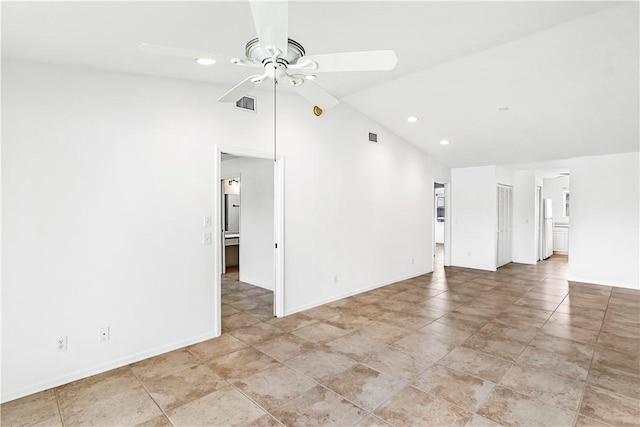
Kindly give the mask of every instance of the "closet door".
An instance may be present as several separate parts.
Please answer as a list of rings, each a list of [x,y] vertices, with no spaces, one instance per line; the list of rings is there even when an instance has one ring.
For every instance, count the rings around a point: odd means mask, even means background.
[[[497,241],[496,266],[499,267],[511,262],[512,258],[512,206],[513,202],[512,187],[502,185],[498,185],[497,190]]]

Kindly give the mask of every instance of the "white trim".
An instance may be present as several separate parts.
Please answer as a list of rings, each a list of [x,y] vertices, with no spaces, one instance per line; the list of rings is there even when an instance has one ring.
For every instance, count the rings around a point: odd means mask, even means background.
[[[277,317],[283,317],[285,303],[284,298],[285,294],[284,289],[284,157],[278,157],[274,165],[274,241],[276,245],[274,252],[274,315]]]
[[[215,338],[220,335],[210,332],[186,339],[145,351],[104,364],[89,368],[80,370],[54,379],[20,388],[19,389],[7,392],[3,390],[1,402],[4,403],[48,389],[82,379],[146,359],[191,345],[205,341],[209,339]]]
[[[217,145],[216,148],[218,158],[222,152],[242,157],[252,157],[256,158],[269,159],[273,160],[273,154],[269,153],[261,152],[253,150],[231,146]]]
[[[278,248],[274,250],[274,315],[278,317],[284,317],[284,211],[283,207],[284,191],[284,156],[278,156],[275,161],[272,153],[261,152],[230,146],[216,145],[215,149],[216,155],[216,164],[217,189],[221,178],[221,153],[226,153],[241,157],[248,157],[274,160],[274,240],[278,244]],[[217,313],[216,320],[219,335],[221,331],[221,280],[220,275],[216,274],[214,280],[214,293],[217,299]],[[213,219],[220,225],[220,216],[221,202],[220,193],[218,189],[214,198],[216,218]],[[222,248],[221,233],[217,233],[215,244],[218,251]],[[216,262],[220,259],[221,254],[216,254]]]
[[[432,273],[434,270],[415,273],[410,275],[387,281],[347,293],[318,302],[317,301],[310,304],[299,307],[292,310],[287,310],[284,316],[287,316],[306,310],[313,308],[349,297],[355,295],[393,284],[399,282]]]
[[[274,289],[266,286],[263,284],[251,281],[243,280],[242,281],[242,282],[253,286],[261,288],[266,290],[273,291],[274,291]]]
[[[221,209],[222,203],[221,195],[223,186],[220,175],[221,151],[217,148],[214,152],[214,169],[216,172],[214,177],[215,181],[213,186],[214,190],[213,198],[214,202],[214,206],[212,219],[212,223],[217,227],[213,237],[213,258],[212,263],[214,272],[213,289],[213,300],[211,306],[218,315],[213,315],[213,332],[214,336],[221,336],[221,292],[222,254],[221,249],[223,244],[222,240],[222,233],[220,229],[222,221]]]
[[[228,174],[222,175],[220,176],[220,180],[222,181],[233,178],[240,177],[241,177],[241,173],[231,173],[233,174]]]
[[[436,234],[435,224],[437,220],[437,204],[436,202],[437,198],[435,194],[435,187],[436,181],[432,179],[431,190],[432,191],[431,198],[433,205],[431,211],[433,216],[431,218],[431,228],[432,234],[431,232],[432,242],[431,247],[432,251],[431,258],[431,266],[432,272],[435,268],[435,264],[436,248],[437,246],[435,232]],[[445,209],[446,207],[446,198],[445,200]]]
[[[451,183],[445,180],[440,182],[444,184],[445,208],[445,225],[444,248],[444,253],[443,266],[451,266],[451,242],[452,244],[451,234],[452,220],[451,222],[452,202],[451,191],[450,187]]]
[[[441,180],[434,178],[431,188],[435,195],[435,183],[444,184],[445,211],[444,234],[444,246],[443,251],[444,253],[443,266],[451,266],[451,209],[452,203],[450,185],[452,184],[447,180]],[[432,259],[432,270],[436,268],[434,264],[436,247],[435,238],[435,230],[436,214],[435,197],[431,197],[434,199],[434,205],[432,210],[434,217],[432,223],[433,254]]]
[[[589,279],[573,276],[568,276],[567,281],[583,283],[587,284],[600,285],[606,286],[615,287],[638,290],[640,287],[631,285],[627,283],[614,283],[610,281],[605,281]]]

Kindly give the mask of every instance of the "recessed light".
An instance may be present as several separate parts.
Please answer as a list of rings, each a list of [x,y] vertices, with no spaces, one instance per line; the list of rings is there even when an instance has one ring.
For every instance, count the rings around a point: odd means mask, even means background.
[[[308,80],[314,80],[316,77],[316,75],[305,75],[305,78]]]
[[[509,108],[508,106],[502,105],[497,107],[498,111],[499,111],[503,112],[508,110]]]
[[[449,145],[449,141],[447,140],[441,140],[440,143],[442,145]]]
[[[212,58],[197,58],[196,61],[198,64],[203,65],[212,65],[216,63],[216,60]]]
[[[412,123],[414,123],[418,121],[418,118],[414,116],[410,116],[407,118],[407,122]]]

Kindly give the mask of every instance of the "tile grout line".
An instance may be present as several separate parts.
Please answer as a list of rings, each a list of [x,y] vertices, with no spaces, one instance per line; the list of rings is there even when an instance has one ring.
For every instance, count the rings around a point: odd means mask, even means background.
[[[394,397],[402,390],[408,386],[412,386],[410,382],[407,382],[405,378],[396,378],[404,383],[402,389],[395,393],[372,411],[370,411],[360,406],[355,402],[335,391],[331,389],[327,386],[314,378],[300,371],[294,367],[286,364],[286,361],[279,362],[284,366],[305,377],[316,383],[315,387],[319,386],[338,396],[342,399],[352,404],[358,408],[366,412],[367,415],[358,421],[358,423],[370,415],[383,419],[374,414],[374,411]],[[358,361],[348,356],[338,352],[340,354],[357,363],[353,366],[361,365],[373,370],[381,374],[395,379],[396,377],[380,371],[365,364],[364,361]],[[333,339],[321,344],[313,343],[318,345],[320,350],[324,349],[324,345],[329,342],[339,339],[357,332],[358,331],[354,331],[338,338]],[[343,373],[352,368],[348,368],[333,375],[326,380],[328,381],[339,376]],[[382,420],[395,427],[395,425],[384,419]],[[286,403],[298,397],[298,396],[288,399]],[[273,418],[277,419],[274,415],[268,412]]]
[[[550,335],[541,331],[542,329],[552,323],[552,319],[555,314],[560,312],[558,311],[561,304],[575,291],[576,291],[578,296],[582,296],[582,291],[580,289],[576,290],[574,286],[569,288],[568,292],[565,294],[560,303],[555,306],[555,307],[546,318],[536,330],[535,334],[524,345],[524,349],[520,351],[513,361],[503,359],[500,357],[478,350],[470,349],[483,355],[507,362],[509,364],[506,372],[517,364],[517,360],[521,357],[523,352],[527,349],[536,338],[544,336],[546,337],[557,338],[569,341],[594,348],[594,350],[589,361],[587,372],[587,376],[584,381],[578,381],[583,383],[582,392],[578,401],[578,406],[573,418],[573,422],[569,424],[574,426],[578,423],[578,419],[581,417],[608,425],[610,425],[591,416],[584,415],[579,412],[584,400],[587,386],[592,387],[597,390],[612,394],[614,396],[618,396],[626,398],[630,398],[634,402],[639,400],[626,395],[618,394],[618,391],[612,391],[602,388],[597,385],[591,385],[587,384],[587,381],[592,368],[596,362],[596,350],[599,349],[618,351],[618,347],[607,348],[609,347],[599,347],[598,342],[601,334],[604,333],[605,320],[608,313],[612,313],[614,310],[610,305],[611,301],[618,295],[611,292],[609,293],[603,319],[597,332],[595,344],[592,346],[581,341],[577,341],[559,336]],[[471,411],[461,407],[455,403],[448,400],[433,393],[420,389],[409,380],[391,375],[390,375],[368,366],[365,362],[366,358],[361,361],[357,360],[354,360],[355,363],[365,366],[367,366],[371,369],[384,375],[396,378],[404,384],[401,389],[371,411],[366,410],[353,402],[349,399],[325,385],[287,365],[286,366],[286,361],[281,361],[272,357],[267,354],[268,357],[277,361],[281,366],[285,366],[303,376],[308,378],[316,385],[311,388],[318,386],[327,391],[354,405],[358,408],[363,411],[363,418],[360,419],[359,423],[368,417],[377,417],[374,419],[381,419],[374,412],[392,400],[403,390],[407,388],[412,388],[420,391],[421,392],[459,408],[472,416],[478,415],[476,411]],[[495,321],[497,317],[506,312],[511,307],[516,304],[512,303],[510,305],[503,309],[494,316],[485,319],[481,327],[475,330],[472,335],[468,337],[463,341],[458,343],[457,339],[454,339],[455,347],[444,355],[435,361],[430,363],[430,366],[424,369],[423,372],[437,365],[442,366],[439,362],[449,355],[455,350],[462,347],[463,344],[472,337],[476,335],[483,327]],[[423,327],[413,330],[408,331],[407,335],[416,333],[420,334],[419,330],[431,324],[441,318],[455,312],[455,310],[473,303],[475,301],[483,295],[479,293],[470,300],[461,304],[460,306],[452,310],[447,310],[439,317],[433,319]],[[240,390],[232,383],[225,379],[221,378],[224,382],[224,387],[231,385],[231,388],[237,391],[255,405],[263,410],[263,412],[273,418],[277,423],[282,424],[279,419],[275,418],[271,412],[263,408],[250,397]],[[526,291],[530,292],[541,285],[546,279],[551,278],[555,280],[555,275],[562,269],[556,266],[555,270],[548,273],[541,279],[530,277],[531,283],[535,283],[537,284]],[[509,275],[499,276],[502,280],[497,282],[500,284],[484,290],[489,291],[495,289],[499,291],[500,287],[505,288],[511,283],[506,279],[510,277],[517,280],[518,276],[508,271]],[[153,397],[143,382],[141,381],[139,376],[134,373],[134,376],[142,387],[160,410],[166,420],[172,425],[173,424],[161,406]],[[54,396],[56,399],[56,403],[60,420],[63,426],[65,425],[64,417],[61,408],[61,401],[59,398],[58,388],[54,388]],[[333,341],[350,336],[357,333],[364,328],[359,327],[342,336],[334,338],[322,344],[321,348]],[[255,344],[251,345],[229,333],[230,336],[238,340],[248,347],[244,348],[252,348],[262,353],[262,351],[256,348],[256,346],[271,340],[261,341]],[[209,366],[209,363],[213,358],[205,360],[193,353],[189,348],[185,348],[188,354],[194,355],[196,359],[205,366]],[[396,293],[398,294],[415,289],[421,288],[426,284],[424,283],[410,283],[411,287],[409,287],[403,291]],[[386,345],[393,348],[399,352],[406,354],[412,357],[410,354],[399,348],[394,347],[386,341],[380,341]],[[465,279],[466,281],[464,274],[460,275],[456,274],[456,278],[461,281],[456,283],[456,289]],[[448,369],[468,375],[475,378],[479,378],[474,375],[463,372],[456,369],[445,366]],[[292,400],[298,398],[302,394],[296,394],[290,399],[288,399],[281,404],[285,405]],[[438,336],[446,336],[446,333],[440,333],[440,331],[428,331],[430,335],[432,333]],[[501,378],[486,395],[489,396],[494,392],[496,385],[499,385]],[[292,332],[282,330],[282,333],[276,337],[272,338],[272,340]],[[343,353],[327,349],[327,351],[342,354],[351,359],[352,358]],[[332,319],[317,319],[313,318],[312,320],[324,322]],[[439,295],[439,294],[427,297],[424,301],[426,301]],[[549,405],[551,406],[566,410],[566,408],[554,405]],[[517,393],[535,399],[523,393],[512,390]],[[330,378],[338,377],[342,373],[337,373]],[[317,343],[298,337],[315,345]],[[404,338],[403,336],[399,338],[395,339],[394,343]],[[238,351],[242,349],[238,349],[225,354],[230,354]],[[535,308],[541,312],[547,311],[540,308]],[[128,370],[133,371],[130,364],[128,365]],[[615,329],[616,332],[610,332],[616,336],[617,329]],[[337,308],[340,312],[343,307]],[[515,313],[514,314],[522,317],[526,317]],[[375,317],[364,316],[370,319]],[[245,313],[242,309],[237,311]],[[258,319],[260,323],[267,323],[262,321]],[[558,278],[558,280],[565,280],[567,279]],[[347,311],[346,304],[343,308]],[[375,336],[370,337],[377,340]],[[508,386],[504,388],[511,390]],[[586,303],[590,303],[587,298]],[[625,332],[623,329],[619,332]],[[391,423],[389,421],[383,420],[386,422]],[[430,283],[426,283],[427,287]],[[568,326],[572,326],[569,322]],[[531,269],[532,272],[536,270]],[[540,401],[539,402],[544,403],[544,401]],[[485,404],[483,403],[480,407],[481,407]],[[441,293],[447,292],[446,290]],[[553,286],[551,283],[549,286]],[[597,293],[592,295],[598,295]],[[504,337],[506,340],[508,337]],[[486,397],[484,401],[486,403]],[[523,297],[522,295],[518,297]],[[483,416],[481,417],[488,418]]]
[[[565,300],[570,294],[574,287],[570,287],[569,290],[561,301],[557,304],[555,308],[539,328],[535,335],[528,341],[524,348],[513,361],[511,366],[509,370],[514,366],[515,366],[517,361],[525,350],[527,349],[539,334],[548,335],[541,331],[549,322],[549,321],[557,311],[558,308]],[[579,412],[582,396],[581,397],[576,408],[573,415],[573,421],[572,425],[575,426]],[[526,394],[501,385],[500,386],[510,390],[526,396],[535,400],[538,400]],[[564,410],[568,409],[557,405],[553,404],[551,406]],[[583,393],[586,386],[586,379],[585,379],[583,390]],[[552,373],[550,374],[558,376],[559,375]],[[544,281],[545,279],[541,280]]]
[[[268,410],[256,401],[250,396],[242,390],[240,389],[232,382],[227,381],[230,386],[235,390],[241,394],[246,398],[253,404],[262,410],[265,414],[276,420],[277,422],[283,426],[285,426],[284,424]],[[289,400],[285,401],[288,402]],[[291,400],[294,398],[290,399]]]
[[[230,381],[218,374],[214,369],[210,367],[209,362],[215,358],[219,357],[223,357],[236,352],[250,348],[251,348],[264,354],[277,362],[281,363],[283,362],[278,361],[272,357],[250,345],[245,342],[234,336],[229,332],[224,332],[227,334],[240,341],[248,347],[246,347],[231,351],[228,353],[217,355],[207,359],[203,359],[188,349],[187,350],[191,354],[200,360],[202,364],[208,367],[217,375],[229,386],[241,394],[246,398],[253,404],[259,408],[268,415],[274,419],[279,423],[284,426],[273,414],[240,389],[237,387]],[[251,375],[254,375],[269,368],[264,368]]]
[[[58,410],[58,415],[59,415],[62,427],[65,427],[65,423],[63,413],[61,408],[60,403],[58,396],[58,387],[55,387],[53,390],[54,396]]]
[[[479,328],[471,335],[446,354],[432,363],[432,365],[424,370],[423,373],[435,365],[442,366],[448,369],[451,369],[457,372],[476,378],[478,378],[483,381],[487,381],[493,384],[491,391],[487,394],[487,398],[491,394],[499,384],[499,381],[495,383],[466,373],[440,364],[438,362],[443,359],[453,351],[457,348],[461,347],[465,342],[479,332],[481,328],[488,324],[498,316],[506,311],[510,307],[508,307],[503,310],[497,313],[495,316],[487,318],[483,325]],[[469,414],[471,419],[475,415],[482,416],[477,414],[477,410],[470,411],[462,407],[457,404],[432,393],[427,391],[420,388],[415,384],[415,380],[410,380],[403,389],[403,390],[407,387],[411,387],[419,391],[438,399],[446,402],[455,406]],[[475,295],[472,299],[468,301],[463,303],[459,306],[452,310],[448,311],[444,314],[428,323],[425,327],[434,322],[440,318],[454,312],[461,307],[477,299],[477,298],[483,294],[481,293]],[[479,353],[488,355],[504,361],[510,363],[509,370],[515,363],[515,359],[514,361],[510,361],[479,351]],[[400,392],[399,391],[382,404],[377,407],[374,411],[382,406],[392,398]],[[397,350],[410,356],[415,357],[405,352],[401,349],[397,348]],[[419,333],[418,331],[423,328],[419,328],[418,330],[411,332],[414,333]],[[388,345],[393,346],[394,343],[402,339],[401,337],[400,339]],[[487,289],[489,290],[493,289],[497,287],[497,285]],[[534,339],[535,335],[528,341],[530,342]],[[426,300],[429,300],[435,296],[432,296]],[[436,332],[435,331],[436,335],[442,335]],[[528,342],[525,346],[525,350],[528,345]],[[458,312],[464,314],[466,313],[460,312]],[[480,317],[485,317],[483,316],[477,316]],[[375,414],[371,413],[375,416]]]
[[[522,354],[529,346],[532,341],[539,335],[537,334],[543,333],[542,328],[548,323],[550,319],[556,311],[559,306],[569,295],[572,289],[570,289],[561,301],[552,312],[552,313],[543,323],[537,330],[535,335],[530,339],[528,341],[520,352],[513,361],[509,361],[493,355],[477,350],[471,349],[483,354],[503,360],[510,363],[507,373],[513,366],[515,366],[518,359]],[[494,383],[491,393],[495,390],[495,388],[499,386],[505,388],[509,390],[530,398],[536,400],[538,400],[521,392],[517,391],[505,386],[500,384],[501,378],[498,382]],[[574,412],[573,420],[573,425],[575,425],[579,412],[578,413],[580,407],[579,404],[577,408]],[[485,324],[466,340],[461,344],[457,347],[460,347],[469,339],[479,332],[479,330],[491,321],[487,321]],[[508,307],[503,310],[497,315],[490,320],[492,320],[501,314],[505,312],[511,306],[515,305],[515,302]],[[550,405],[563,410],[567,410],[568,409],[555,405]],[[537,286],[532,286],[534,287],[529,288],[525,294],[531,291],[531,290]],[[483,416],[476,413],[478,411],[474,411],[474,414],[481,416]],[[546,279],[542,279],[537,282],[540,283]],[[585,383],[585,387],[583,387],[583,392],[586,385],[586,381]],[[438,361],[443,359],[441,357]],[[490,418],[493,421],[497,421]],[[488,393],[487,397],[490,395]],[[445,355],[443,358],[447,356]]]
[[[594,345],[594,351],[591,358],[587,372],[587,376],[585,379],[585,383],[579,403],[574,425],[577,424],[578,419],[581,414],[580,411],[584,402],[584,398],[586,391],[587,386],[589,386],[588,381],[591,370],[592,365],[595,358],[598,347],[597,343],[605,323],[606,315],[609,310],[609,306],[613,292],[613,287],[607,301],[607,307],[606,307],[596,341]],[[594,388],[600,388],[599,386]],[[603,422],[599,420],[595,421]],[[608,423],[602,423],[609,425]]]
[[[282,366],[292,370],[317,384],[315,385],[322,385],[314,379],[305,375],[286,364],[282,361],[278,360],[256,348],[255,346],[270,340],[261,341],[254,344],[250,344],[234,335],[233,336],[233,330],[225,332],[228,334],[248,346],[245,348],[250,348],[264,354],[271,359],[275,361]],[[284,425],[273,413],[263,406],[241,389],[237,387],[234,383],[223,378],[231,387],[245,397],[253,404],[279,423],[284,426]],[[269,325],[279,329],[283,333],[271,339],[275,339],[300,328],[293,329],[292,331],[286,331],[273,325]],[[268,370],[269,366],[261,369],[249,376],[250,377],[264,371]],[[281,403],[281,406],[298,397],[297,395]],[[234,307],[230,303],[229,305],[243,313],[247,314],[244,309]],[[254,324],[263,323],[268,324],[267,322],[260,320]],[[226,354],[231,354],[242,349],[237,350]],[[313,344],[317,344],[308,340],[304,340]],[[313,320],[320,321],[316,318],[309,318]],[[243,379],[239,379],[238,381],[243,381]]]
[[[170,425],[175,427],[175,426],[167,414],[162,407],[156,400],[152,395],[144,384],[140,379],[138,376],[131,367],[130,365],[127,365],[129,370],[134,376],[138,382],[145,391],[149,397],[151,399],[161,412],[165,419],[168,421]]]

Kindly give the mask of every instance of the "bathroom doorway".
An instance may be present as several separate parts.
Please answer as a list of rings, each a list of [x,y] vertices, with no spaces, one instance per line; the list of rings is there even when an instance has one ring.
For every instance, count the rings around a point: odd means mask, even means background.
[[[221,220],[224,248],[221,248],[221,259],[222,275],[226,274],[228,268],[239,270],[240,221],[240,175],[235,174],[221,179],[221,195],[222,199]]]
[[[250,316],[265,321],[275,316],[284,316],[283,298],[282,217],[282,186],[283,158],[274,160],[269,154],[250,153],[234,148],[218,147],[218,187],[214,223],[219,224],[219,232],[215,235],[217,273],[215,277],[214,288],[220,315],[218,319],[218,333],[229,332],[230,328],[241,327],[250,320]]]

